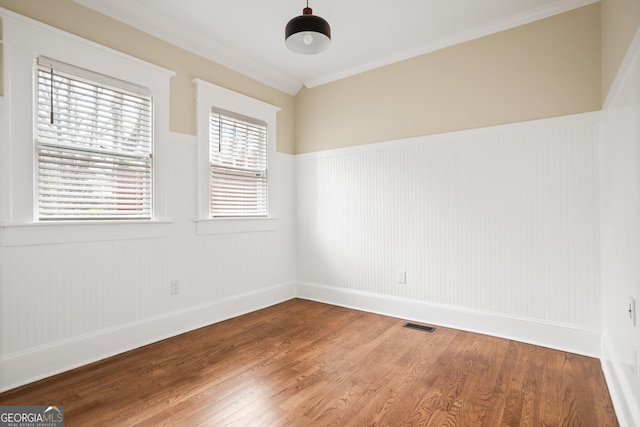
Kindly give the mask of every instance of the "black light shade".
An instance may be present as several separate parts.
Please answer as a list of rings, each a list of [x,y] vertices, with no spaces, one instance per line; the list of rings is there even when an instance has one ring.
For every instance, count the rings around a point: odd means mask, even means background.
[[[328,22],[324,19],[318,16],[312,15],[312,9],[308,7],[303,9],[303,14],[292,19],[287,24],[285,30],[285,44],[292,52],[303,54],[315,54],[326,50],[330,46],[331,40],[331,31]]]

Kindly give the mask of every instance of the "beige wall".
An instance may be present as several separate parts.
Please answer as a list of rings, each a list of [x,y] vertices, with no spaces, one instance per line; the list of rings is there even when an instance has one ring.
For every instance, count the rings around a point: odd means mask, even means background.
[[[297,97],[296,150],[300,153],[458,130],[599,110],[601,106],[600,4],[596,3],[559,15],[434,52],[311,89],[303,89]]]
[[[0,6],[90,40],[174,71],[176,75],[171,82],[170,130],[195,135],[195,89],[191,79],[197,77],[275,105],[282,109],[278,114],[277,143],[277,151],[287,153],[295,153],[295,101],[294,97],[251,79],[230,69],[179,48],[110,18],[79,5],[71,0],[0,0]]]
[[[71,0],[0,0],[0,6],[172,70],[176,72],[171,84],[171,130],[195,135],[195,91],[191,81],[195,76],[279,106],[282,110],[278,115],[278,152],[301,153],[437,133],[599,110],[640,20],[640,2],[636,0],[602,0],[602,32],[600,32],[601,4],[597,3],[556,16],[387,66],[311,89],[304,89],[294,97],[79,5]]]
[[[602,74],[602,92],[603,100],[605,100],[632,40],[640,26],[640,0],[602,0]]]

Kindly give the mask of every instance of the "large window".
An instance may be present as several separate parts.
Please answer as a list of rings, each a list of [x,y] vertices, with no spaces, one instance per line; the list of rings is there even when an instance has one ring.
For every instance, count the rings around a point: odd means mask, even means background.
[[[267,125],[263,122],[240,116],[224,111],[212,110],[210,117],[209,146],[210,156],[210,212],[212,217],[243,217],[266,216],[268,212],[267,169]]]
[[[81,219],[150,219],[152,215],[152,102],[150,90],[46,58],[40,57],[37,61],[36,84],[37,112],[36,116],[37,200],[37,217],[41,220]]]

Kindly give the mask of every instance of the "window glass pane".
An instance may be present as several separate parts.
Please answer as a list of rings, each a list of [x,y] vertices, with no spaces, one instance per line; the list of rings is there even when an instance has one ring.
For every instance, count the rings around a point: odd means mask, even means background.
[[[267,128],[264,124],[214,111],[210,114],[209,138],[210,190],[210,215],[216,217],[267,216]]]
[[[38,168],[38,219],[62,219],[151,218],[152,174],[152,106],[151,97],[83,77],[80,68],[77,75],[41,64],[37,68],[37,111],[36,136]]]

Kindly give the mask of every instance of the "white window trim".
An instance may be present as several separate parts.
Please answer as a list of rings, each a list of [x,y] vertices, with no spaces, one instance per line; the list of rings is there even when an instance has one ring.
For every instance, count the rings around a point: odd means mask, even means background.
[[[196,221],[198,234],[207,234],[272,231],[277,229],[278,221],[274,213],[276,209],[274,202],[276,176],[277,172],[274,167],[275,163],[276,131],[276,116],[280,108],[200,79],[194,79],[193,82],[196,87],[196,106],[198,150],[198,217]],[[267,140],[268,176],[267,180],[268,194],[268,216],[253,218],[214,218],[210,217],[209,199],[209,117],[212,108],[222,109],[259,120],[267,123]]]
[[[4,95],[0,111],[0,193],[8,196],[0,198],[0,227],[19,225],[39,225],[36,214],[37,203],[34,183],[37,179],[34,154],[35,148],[33,91],[34,61],[39,56],[44,56],[150,89],[153,97],[154,132],[154,170],[152,219],[136,221],[141,224],[165,221],[170,217],[167,207],[167,192],[171,166],[168,153],[170,80],[174,72],[65,32],[4,9],[0,9],[0,16],[3,22],[4,78]],[[70,220],[60,230],[68,233],[69,226],[77,222]],[[105,220],[93,220],[96,228]],[[55,226],[57,221],[47,221],[49,226]],[[86,222],[80,220],[78,224],[86,228]],[[110,220],[106,226],[114,228]],[[26,227],[19,227],[15,230],[22,230]]]
[[[168,238],[171,229],[172,221],[163,221],[145,220],[144,226],[140,226],[141,221],[133,220],[112,220],[100,221],[97,225],[95,220],[85,221],[68,221],[51,221],[23,224],[0,224],[0,245],[5,247],[88,242]]]

